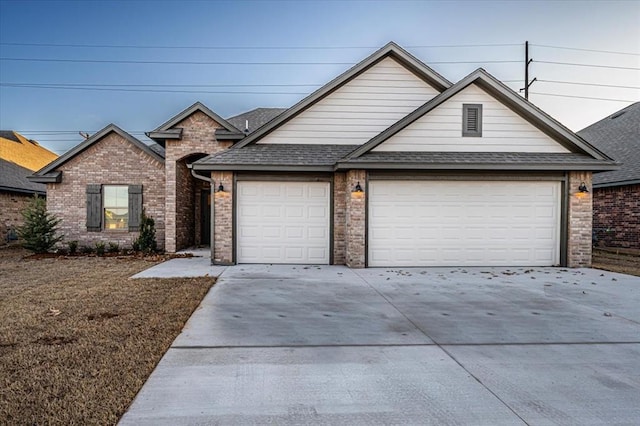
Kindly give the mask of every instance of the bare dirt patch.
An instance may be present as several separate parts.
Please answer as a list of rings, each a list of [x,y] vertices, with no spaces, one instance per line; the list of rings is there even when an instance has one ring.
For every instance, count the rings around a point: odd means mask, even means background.
[[[606,248],[594,248],[593,253],[592,266],[599,269],[638,276],[640,276],[640,251],[638,250]]]
[[[91,257],[24,259],[28,252],[12,247],[0,250],[0,385],[0,423],[15,424],[115,424],[127,408],[146,379],[213,283],[213,278],[155,279],[128,280],[130,276],[155,264],[161,259],[150,260],[132,257]]]

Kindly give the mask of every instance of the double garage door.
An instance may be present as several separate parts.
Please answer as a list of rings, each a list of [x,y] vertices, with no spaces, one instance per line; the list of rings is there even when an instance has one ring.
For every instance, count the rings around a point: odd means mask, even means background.
[[[549,181],[434,181],[372,180],[368,189],[368,266],[546,266],[559,264],[560,208],[560,183]],[[237,186],[237,263],[293,263],[328,264],[330,260],[330,185],[325,182],[241,182]]]

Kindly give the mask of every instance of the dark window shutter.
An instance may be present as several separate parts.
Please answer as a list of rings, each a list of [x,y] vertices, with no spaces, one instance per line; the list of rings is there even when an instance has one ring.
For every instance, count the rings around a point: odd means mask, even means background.
[[[86,223],[87,231],[92,232],[100,232],[102,229],[102,200],[101,185],[97,184],[89,184],[86,188],[86,200],[87,214]]]
[[[482,104],[463,104],[463,112],[462,135],[464,137],[478,137],[482,136]]]
[[[128,189],[129,217],[129,231],[138,231],[140,224],[140,219],[142,212],[142,185],[129,185]]]

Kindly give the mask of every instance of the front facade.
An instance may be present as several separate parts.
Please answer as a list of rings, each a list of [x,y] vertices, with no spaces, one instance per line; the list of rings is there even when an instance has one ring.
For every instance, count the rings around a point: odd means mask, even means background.
[[[594,174],[593,191],[593,228],[594,242],[595,246],[640,250],[640,101],[616,112],[577,133],[582,137],[622,164],[618,170]]]
[[[497,81],[481,68],[454,85],[392,42],[289,109],[259,120],[256,126],[235,118],[224,120],[199,102],[147,134],[165,149],[156,169],[148,159],[145,170],[165,185],[142,182],[136,172],[120,180],[141,190],[141,207],[148,211],[153,200],[162,200],[155,214],[163,231],[165,250],[172,251],[195,244],[210,244],[213,264],[260,263],[343,264],[353,267],[434,266],[589,266],[591,257],[591,196],[583,189],[591,187],[592,172],[616,168],[612,160]],[[72,192],[79,195],[76,215],[68,226],[83,231],[82,220],[91,217],[90,194],[82,201],[82,187],[105,194],[105,187],[115,183],[104,174],[86,173],[84,179],[72,174],[82,165],[94,161],[98,153],[89,152],[88,146],[98,149],[114,131],[134,147],[136,141],[114,126],[87,141],[87,146],[40,171],[37,178],[50,180],[51,211],[64,215],[62,206]],[[93,232],[106,233],[104,218]],[[106,218],[103,203],[95,214]],[[158,190],[157,194],[147,192],[150,186]],[[71,186],[63,187],[66,178]]]

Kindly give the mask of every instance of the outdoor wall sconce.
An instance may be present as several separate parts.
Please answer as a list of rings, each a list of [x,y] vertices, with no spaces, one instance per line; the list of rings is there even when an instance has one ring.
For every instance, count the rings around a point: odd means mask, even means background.
[[[359,182],[359,180],[356,185],[352,191],[354,193],[362,193],[364,192]]]
[[[581,182],[581,183],[578,188],[578,191],[581,193],[589,193],[589,191],[585,183],[586,182]]]
[[[221,182],[217,188],[216,193],[223,193],[225,192],[224,187],[222,183]]]

